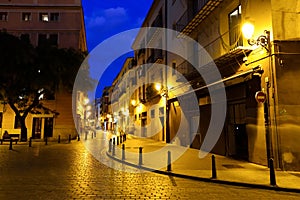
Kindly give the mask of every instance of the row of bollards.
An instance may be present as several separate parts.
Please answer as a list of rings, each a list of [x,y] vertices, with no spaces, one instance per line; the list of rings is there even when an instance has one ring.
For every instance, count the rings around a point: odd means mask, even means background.
[[[92,140],[95,136],[96,139],[96,131],[92,131],[91,134],[92,132],[91,137]],[[86,130],[84,139],[87,140],[88,138],[88,136],[89,132],[87,131]],[[78,141],[80,141],[80,139],[78,136]]]
[[[16,140],[10,139],[9,142],[9,150],[13,150],[13,141],[15,141],[16,145],[18,141]],[[30,137],[28,142],[28,146],[31,147],[32,147],[32,139],[34,138]],[[72,137],[71,139],[71,134],[69,134],[68,137],[67,141],[69,142],[67,143],[71,143]],[[45,145],[48,145],[48,138],[47,135],[44,139]],[[61,137],[62,136],[58,135],[58,139],[57,142],[60,143],[61,141]],[[78,134],[78,141],[80,141],[80,138]],[[3,140],[1,140],[1,145],[3,142]]]
[[[272,158],[269,160],[270,174],[270,185],[272,186],[276,186],[276,181],[274,165],[274,161]],[[215,155],[212,155],[211,158],[211,171],[212,173],[211,178],[213,179],[217,179],[217,175],[216,160]],[[109,140],[109,147],[108,151],[109,153],[112,152],[112,156],[115,156],[115,138]],[[167,154],[167,172],[171,172],[172,170],[171,151],[168,151]],[[143,164],[143,147],[139,147],[138,166],[140,166],[140,168]],[[122,144],[122,161],[125,161],[125,144]]]
[[[276,186],[276,178],[275,173],[274,162],[273,158],[270,158],[269,160],[270,176],[270,185],[272,186]],[[215,157],[216,156],[212,155],[212,177],[210,178],[215,179],[217,178],[217,174],[216,165]]]
[[[30,148],[31,146],[32,148],[32,137],[29,138],[29,144],[28,142]],[[45,145],[48,145],[48,137],[45,137],[44,139]],[[68,139],[68,143],[71,143],[71,134],[69,134]],[[61,143],[61,137],[59,134],[57,142],[60,143]],[[13,147],[10,147],[10,151],[11,149]],[[79,138],[79,136],[77,137]],[[79,141],[79,139],[77,140]]]

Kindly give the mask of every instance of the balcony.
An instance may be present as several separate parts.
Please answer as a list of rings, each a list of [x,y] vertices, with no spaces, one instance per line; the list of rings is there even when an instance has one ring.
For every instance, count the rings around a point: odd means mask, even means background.
[[[147,49],[144,48],[142,48],[138,50],[138,57],[139,57],[144,54],[145,54],[145,50]]]
[[[224,0],[188,0],[188,7],[186,11],[178,21],[176,24],[176,31],[180,32],[180,35],[189,35],[206,17]]]
[[[162,51],[163,53],[162,49],[152,49],[151,51],[151,55],[148,57],[147,62],[148,63],[161,63],[163,59],[163,55]]]
[[[188,81],[191,80],[196,77],[200,75],[199,74],[198,71],[194,68],[192,64],[191,65],[188,61],[184,61],[184,62],[178,65],[176,69],[177,71],[177,81],[180,82],[185,81],[182,76],[184,76]]]
[[[163,21],[162,14],[159,14],[155,19],[151,25],[151,28],[147,31],[146,40],[147,38],[147,43],[151,42],[154,37],[158,34],[163,26]]]

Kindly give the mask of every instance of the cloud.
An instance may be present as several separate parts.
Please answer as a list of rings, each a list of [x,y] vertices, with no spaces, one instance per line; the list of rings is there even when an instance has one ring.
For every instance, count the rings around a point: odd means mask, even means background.
[[[120,25],[121,23],[125,23],[128,18],[126,9],[122,7],[118,7],[114,8],[111,8],[99,10],[92,13],[91,14],[90,16],[85,16],[86,23],[88,28],[94,28],[99,27],[97,28],[104,27],[112,27]]]
[[[100,16],[101,17],[92,17],[90,18],[86,17],[86,21],[88,22],[87,25],[88,27],[92,27],[103,26],[101,25],[105,24],[106,20],[105,18]]]
[[[127,14],[125,9],[121,7],[116,7],[118,8],[111,8],[104,10],[105,16],[108,17],[117,17],[126,16]]]

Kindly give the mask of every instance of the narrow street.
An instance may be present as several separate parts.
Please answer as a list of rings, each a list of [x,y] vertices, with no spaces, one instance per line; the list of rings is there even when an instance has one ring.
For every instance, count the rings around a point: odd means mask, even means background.
[[[31,148],[26,144],[13,145],[13,150],[8,150],[8,144],[0,145],[0,162],[1,166],[0,177],[0,199],[222,199],[300,199],[300,194],[255,189],[214,184],[195,181],[162,175],[150,172],[140,173],[131,173],[119,171],[108,167],[101,163],[104,161],[111,162],[99,148],[99,157],[103,157],[101,161],[96,160],[82,142],[72,141],[71,144],[64,143],[58,144],[49,142],[47,146],[43,143],[34,143]],[[104,140],[99,133],[94,140],[100,142]],[[131,169],[137,172],[138,169]]]

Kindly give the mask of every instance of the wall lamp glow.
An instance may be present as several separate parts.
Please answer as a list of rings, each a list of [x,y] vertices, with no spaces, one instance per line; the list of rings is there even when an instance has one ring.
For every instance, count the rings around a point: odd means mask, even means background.
[[[269,51],[268,46],[269,48],[270,36],[270,31],[265,30],[263,35],[261,35],[256,39],[257,40],[253,39],[254,29],[254,25],[248,22],[242,26],[242,31],[244,38],[246,38],[248,42],[248,44],[252,46],[255,45],[259,45],[263,47],[268,51]]]

